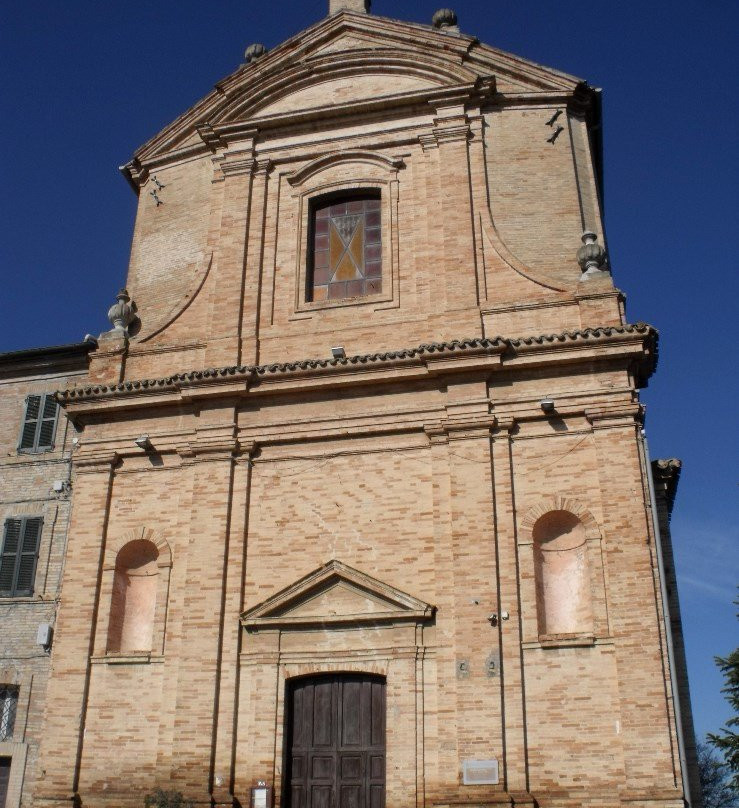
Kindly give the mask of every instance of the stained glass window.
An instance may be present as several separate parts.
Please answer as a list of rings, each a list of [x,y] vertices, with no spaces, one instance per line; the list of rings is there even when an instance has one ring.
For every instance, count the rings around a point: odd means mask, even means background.
[[[377,294],[382,291],[382,255],[380,198],[378,194],[373,194],[321,201],[312,207],[311,238],[311,264],[308,278],[307,301],[337,300]]]

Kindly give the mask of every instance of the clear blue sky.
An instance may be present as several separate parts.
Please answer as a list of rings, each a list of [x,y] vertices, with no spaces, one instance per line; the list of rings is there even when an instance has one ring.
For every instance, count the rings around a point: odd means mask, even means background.
[[[697,734],[716,729],[730,714],[712,658],[739,645],[739,628],[732,603],[738,582],[736,372],[739,105],[737,99],[739,4],[734,0],[588,0],[456,0],[462,30],[500,48],[581,77],[604,89],[606,223],[615,281],[627,293],[629,320],[647,320],[661,330],[660,366],[643,398],[648,406],[647,430],[653,457],[680,456],[684,466],[673,523]],[[257,3],[252,0],[74,0],[5,0],[0,25],[2,182],[0,228],[0,351],[75,341],[109,327],[104,315],[125,278],[136,199],[117,169],[137,147],[209,91],[215,82],[239,66],[245,46],[256,41],[272,47],[325,15],[329,0]],[[380,15],[428,23],[438,5],[424,0],[374,0],[373,10]]]

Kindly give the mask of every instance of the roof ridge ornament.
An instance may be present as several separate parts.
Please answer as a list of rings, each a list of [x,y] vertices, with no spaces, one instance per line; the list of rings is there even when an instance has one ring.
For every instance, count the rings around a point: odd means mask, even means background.
[[[584,231],[581,237],[583,244],[577,251],[577,260],[583,272],[582,280],[607,271],[606,266],[606,252],[603,246],[597,243],[598,235],[592,231]]]
[[[350,11],[367,14],[370,13],[371,4],[371,0],[329,0],[329,16],[336,14],[343,11]]]
[[[328,0],[328,13],[329,17],[342,11],[355,11],[359,14],[369,14],[372,0]]]
[[[260,43],[253,43],[246,48],[244,55],[245,63],[248,64],[258,60],[268,53],[266,47]]]
[[[136,305],[131,299],[125,287],[116,294],[117,302],[111,306],[108,312],[108,318],[112,325],[114,331],[123,332],[127,337],[129,327],[136,316]]]
[[[448,8],[441,8],[436,11],[432,18],[432,23],[433,27],[444,32],[459,33],[458,19],[455,10]]]

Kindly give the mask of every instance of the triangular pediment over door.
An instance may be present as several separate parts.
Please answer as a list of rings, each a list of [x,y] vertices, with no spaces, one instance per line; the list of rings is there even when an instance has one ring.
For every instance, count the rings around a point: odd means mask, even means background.
[[[337,561],[333,560],[241,614],[241,623],[247,630],[256,631],[267,629],[302,628],[366,624],[371,625],[425,622],[434,616],[435,607],[390,585]]]

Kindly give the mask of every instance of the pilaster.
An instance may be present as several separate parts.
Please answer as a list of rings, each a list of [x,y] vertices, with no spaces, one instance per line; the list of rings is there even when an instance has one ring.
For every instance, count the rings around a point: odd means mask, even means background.
[[[441,215],[435,224],[442,232],[442,269],[446,294],[447,310],[456,310],[478,305],[476,240],[473,217],[468,142],[471,136],[470,122],[462,103],[438,108],[431,134],[436,146],[440,185]]]
[[[246,259],[241,329],[241,338],[239,364],[259,364],[258,334],[260,314],[266,219],[266,209],[269,177],[273,164],[268,160],[259,160],[254,163],[248,230],[248,252]]]
[[[498,610],[496,543],[493,504],[491,500],[492,476],[490,433],[496,419],[487,412],[488,402],[479,382],[452,386],[449,391],[448,417],[439,423],[425,426],[432,448],[435,497],[434,519],[440,533],[435,537],[439,608],[437,624],[439,646],[445,649],[438,662],[438,699],[439,767],[429,784],[434,805],[467,802],[474,792],[459,784],[459,772],[465,759],[501,759],[505,748],[504,739],[499,730],[502,723],[500,692],[500,653],[499,632],[490,624],[489,615]],[[475,788],[473,798],[483,804],[503,798],[502,785]]]
[[[506,789],[517,805],[534,802],[529,793],[528,770],[528,754],[525,717],[525,688],[521,642],[522,632],[521,602],[516,520],[512,436],[515,423],[511,418],[498,420],[492,435],[493,481],[498,579],[498,600],[501,618],[498,622],[500,649],[502,719],[504,744],[502,776]],[[503,612],[508,612],[508,618],[502,619]]]
[[[78,457],[73,464],[75,476],[75,497],[70,522],[62,592],[63,596],[57,620],[47,701],[54,708],[48,710],[40,755],[41,764],[40,781],[35,798],[37,805],[52,808],[74,805],[79,798],[80,784],[79,779],[90,677],[90,659],[94,645],[102,567],[117,454]]]
[[[196,430],[196,438],[182,449],[183,463],[191,468],[192,490],[186,563],[183,582],[184,595],[179,630],[179,648],[176,679],[170,683],[174,690],[172,694],[173,727],[169,778],[172,787],[195,801],[210,801],[213,756],[218,730],[218,699],[219,675],[223,665],[225,600],[228,580],[226,566],[233,553],[240,552],[231,542],[234,466],[239,450],[233,423],[223,421],[207,424]],[[238,610],[238,605],[230,604],[229,610]]]
[[[125,362],[128,346],[128,338],[125,331],[114,329],[110,330],[99,335],[97,348],[89,354],[90,360],[88,376],[90,382],[100,384],[117,384],[123,379],[125,371]]]
[[[637,432],[640,427],[641,409],[635,404],[585,411],[592,426],[598,464],[603,512],[602,528],[609,585],[609,622],[615,646],[619,708],[617,731],[621,741],[624,764],[624,780],[621,791],[623,800],[664,799],[667,792],[676,797],[679,786],[676,765],[676,752],[670,718],[671,708],[658,598],[653,539],[649,523],[645,473],[640,455]]]
[[[205,361],[208,366],[223,366],[239,364],[241,341],[241,321],[243,308],[246,265],[249,246],[248,238],[250,226],[252,184],[256,161],[254,155],[255,132],[249,135],[239,147],[226,152],[214,161],[217,173],[214,181],[224,183],[220,231],[214,279],[209,328],[209,338]]]
[[[235,771],[236,737],[239,720],[238,698],[239,692],[241,637],[242,632],[240,616],[244,608],[244,581],[248,536],[248,516],[250,504],[252,469],[251,457],[256,448],[255,444],[240,445],[240,457],[235,461],[233,494],[226,558],[224,602],[221,624],[222,642],[218,685],[217,714],[212,793],[215,806],[233,806],[236,792]],[[243,805],[248,803],[249,793],[240,793],[238,797]]]

